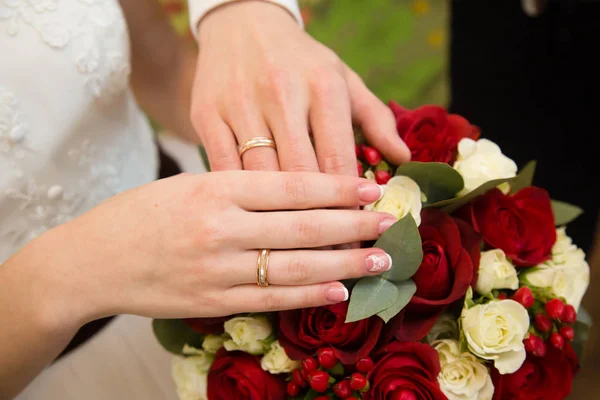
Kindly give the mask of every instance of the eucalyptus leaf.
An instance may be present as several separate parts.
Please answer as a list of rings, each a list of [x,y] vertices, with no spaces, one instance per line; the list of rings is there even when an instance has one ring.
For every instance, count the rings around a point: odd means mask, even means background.
[[[572,343],[573,348],[576,353],[580,359],[582,359],[584,347],[588,339],[590,330],[592,325],[592,320],[588,312],[584,309],[581,306],[577,314],[577,319],[573,327],[575,333],[575,337]]]
[[[205,166],[206,169],[208,173],[209,172],[211,171],[210,165],[208,157],[206,150],[204,146],[198,146],[198,150]]]
[[[583,210],[579,207],[562,201],[552,200],[551,204],[556,226],[560,226],[565,225],[576,219],[578,217],[583,213]]]
[[[421,264],[423,256],[421,238],[415,221],[410,213],[395,223],[384,233],[380,237],[373,246],[382,249],[392,257],[392,269],[381,275],[384,278],[393,281],[405,281],[414,275]]]
[[[481,185],[472,191],[463,196],[434,203],[430,204],[427,204],[427,207],[433,207],[440,208],[450,214],[464,205],[469,203],[479,196],[495,188],[499,185],[508,182],[513,189],[514,182],[519,182],[520,186],[530,178],[527,178],[534,175],[536,162],[532,161],[526,165],[516,177],[505,179],[497,179],[489,181]]]
[[[202,343],[204,339],[203,335],[196,332],[187,325],[182,320],[176,319],[154,319],[152,322],[153,330],[156,337],[160,344],[168,351],[172,353],[181,355],[184,345],[187,344],[196,348],[202,348]]]
[[[452,198],[464,187],[464,181],[460,173],[446,163],[432,162],[409,162],[398,167],[394,176],[406,176],[412,178],[419,186],[421,190],[425,195],[427,200],[424,204],[429,204]]]
[[[512,178],[509,182],[511,190],[511,193],[515,193],[526,187],[528,187],[532,185],[535,173],[536,165],[536,161],[530,161],[519,173],[516,177]]]
[[[346,318],[346,323],[358,321],[369,317],[393,305],[398,296],[398,292],[396,286],[391,282],[379,276],[369,276],[359,280],[352,291]]]
[[[313,400],[320,396],[320,393],[319,393],[312,389],[310,389],[306,394],[304,397],[304,400]]]
[[[395,316],[409,303],[416,291],[416,284],[410,279],[405,281],[399,282],[395,282],[396,287],[398,291],[398,295],[393,305],[382,311],[376,314],[386,323]]]

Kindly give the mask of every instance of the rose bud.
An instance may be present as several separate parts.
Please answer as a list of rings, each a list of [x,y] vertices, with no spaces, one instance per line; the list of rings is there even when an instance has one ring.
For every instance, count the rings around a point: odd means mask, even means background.
[[[303,377],[300,369],[296,369],[292,371],[292,381],[296,383],[298,386],[302,387],[306,387],[308,384],[304,377]]]
[[[334,367],[337,363],[337,359],[334,352],[332,348],[322,348],[317,351],[317,358],[320,365],[325,369],[330,369]]]
[[[350,386],[350,381],[346,379],[345,379],[333,385],[333,390],[336,395],[337,396],[342,399],[346,399],[352,395],[352,390]]]
[[[559,329],[560,336],[561,335],[565,340],[569,341],[573,341],[574,337],[575,337],[575,333],[574,329],[570,326],[564,326]]]
[[[324,371],[312,371],[308,376],[308,380],[310,385],[312,389],[318,392],[325,392],[329,385],[329,374]]]
[[[538,330],[543,333],[547,333],[548,332],[552,329],[553,325],[552,321],[550,319],[547,315],[543,314],[537,314],[535,318],[535,325]]]
[[[577,314],[575,308],[571,305],[565,305],[565,307],[562,318],[562,321],[567,324],[573,324],[576,322]]]
[[[288,382],[286,390],[288,395],[292,397],[295,397],[299,395],[300,393],[300,386],[295,383],[294,381],[289,381],[291,382]]]
[[[366,357],[357,361],[355,366],[358,371],[364,374],[368,373],[369,372],[373,369],[374,365],[373,361],[370,357]]]
[[[351,375],[350,382],[350,387],[354,390],[361,390],[365,388],[367,384],[367,380],[365,376],[359,373],[355,373]]]
[[[526,308],[530,308],[534,304],[535,300],[532,292],[529,287],[524,286],[520,288],[513,294],[512,299],[516,301]]]
[[[365,159],[367,163],[373,166],[377,165],[382,161],[382,157],[379,151],[372,147],[368,146],[363,146],[362,149],[363,154]]]
[[[553,347],[560,350],[564,347],[564,340],[562,336],[558,333],[557,334],[556,332],[551,334],[549,340]]]
[[[375,179],[378,184],[382,185],[387,183],[391,178],[390,172],[381,170],[382,171],[379,171],[375,172]]]
[[[553,320],[560,321],[563,317],[565,306],[562,300],[555,298],[546,303],[545,308],[546,312]]]

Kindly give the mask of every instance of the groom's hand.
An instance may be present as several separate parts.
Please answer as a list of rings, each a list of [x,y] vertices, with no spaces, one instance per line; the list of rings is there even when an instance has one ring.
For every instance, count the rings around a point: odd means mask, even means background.
[[[205,147],[213,170],[247,169],[256,170],[317,171],[335,174],[356,175],[357,170],[352,122],[361,126],[368,141],[380,150],[389,161],[399,164],[408,161],[411,154],[397,134],[394,119],[390,110],[368,90],[356,73],[351,70],[329,49],[311,38],[282,7],[262,1],[240,1],[219,7],[207,15],[199,24],[198,37],[200,50],[193,93],[192,110],[192,121]],[[250,149],[241,160],[236,146],[253,137],[270,137],[276,142],[277,150],[266,147]],[[312,134],[315,147],[311,142]]]

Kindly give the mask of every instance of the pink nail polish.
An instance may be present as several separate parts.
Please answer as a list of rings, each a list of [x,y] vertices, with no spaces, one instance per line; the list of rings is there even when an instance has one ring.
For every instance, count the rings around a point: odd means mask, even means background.
[[[397,222],[397,219],[393,218],[389,218],[382,220],[379,225],[379,234],[382,234],[388,229],[396,222]]]
[[[383,188],[375,183],[365,180],[359,184],[358,189],[358,195],[362,205],[372,204],[382,198],[383,192]]]
[[[392,267],[392,259],[390,255],[386,253],[375,253],[370,255],[366,259],[366,267],[368,272],[373,273],[379,273],[387,271]]]
[[[325,294],[325,298],[332,303],[337,303],[342,302],[348,300],[349,296],[348,289],[344,286],[340,284],[335,284],[337,285],[333,285],[326,289]]]

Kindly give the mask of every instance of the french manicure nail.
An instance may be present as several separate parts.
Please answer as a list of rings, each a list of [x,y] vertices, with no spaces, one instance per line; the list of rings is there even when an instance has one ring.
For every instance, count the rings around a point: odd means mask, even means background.
[[[397,222],[397,219],[393,218],[387,218],[383,220],[382,220],[379,225],[379,234],[382,234],[388,229],[396,222]]]
[[[325,298],[329,301],[333,303],[337,303],[342,302],[348,300],[349,296],[348,289],[344,286],[340,284],[335,284],[337,285],[333,285],[326,289],[325,294]]]
[[[360,200],[363,205],[371,204],[379,200],[383,195],[383,188],[375,183],[366,180],[360,183],[358,187],[358,195]]]
[[[367,271],[373,273],[373,272],[378,273],[384,272],[389,270],[392,266],[392,259],[390,255],[386,253],[376,253],[369,255],[366,259],[366,265]]]

